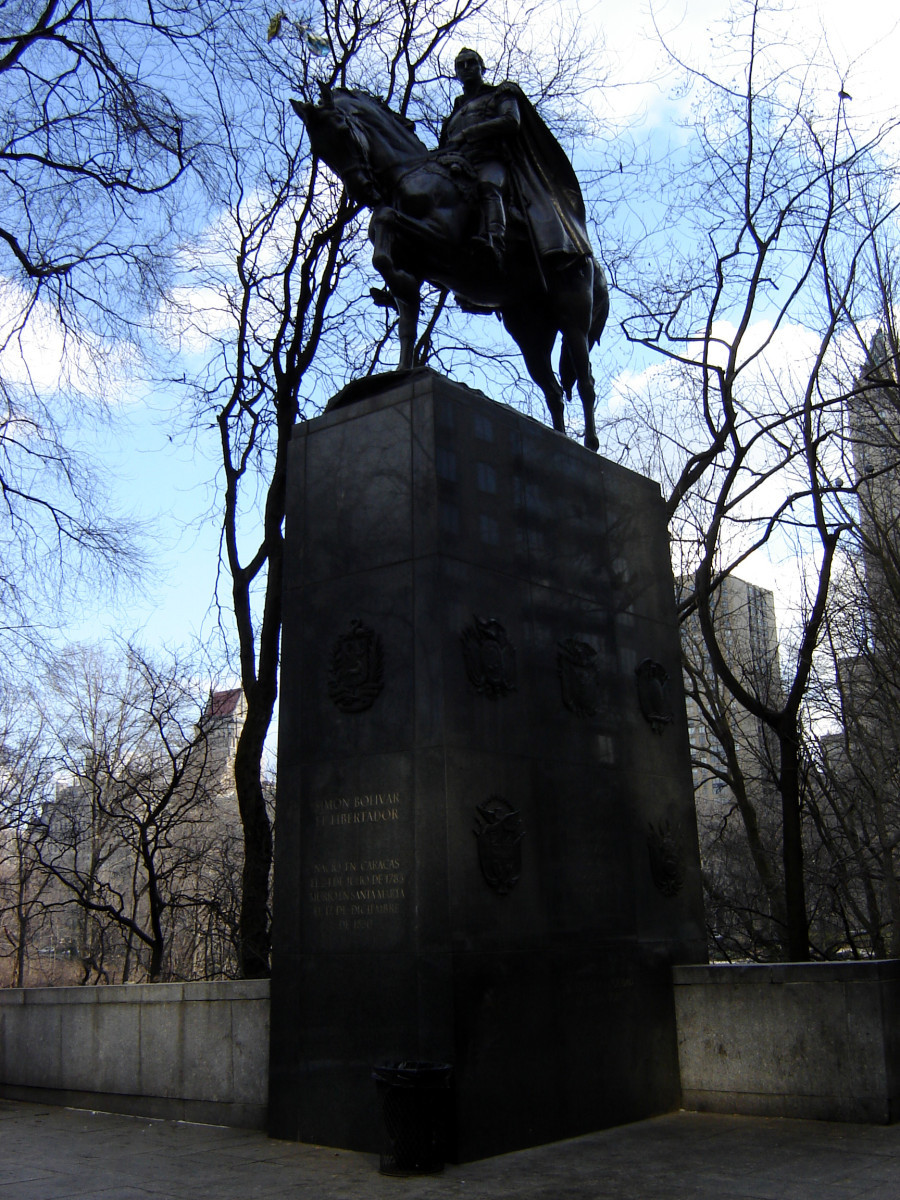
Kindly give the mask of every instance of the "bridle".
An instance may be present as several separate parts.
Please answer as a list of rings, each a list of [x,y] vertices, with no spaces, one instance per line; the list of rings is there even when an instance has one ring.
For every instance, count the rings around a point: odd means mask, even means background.
[[[453,150],[436,149],[414,159],[400,169],[386,164],[375,171],[371,164],[372,141],[365,124],[356,113],[342,108],[336,109],[357,152],[358,164],[355,170],[365,186],[380,197],[387,197],[410,175],[423,169],[437,172],[454,182],[467,200],[471,200],[477,184],[477,172],[469,161]]]

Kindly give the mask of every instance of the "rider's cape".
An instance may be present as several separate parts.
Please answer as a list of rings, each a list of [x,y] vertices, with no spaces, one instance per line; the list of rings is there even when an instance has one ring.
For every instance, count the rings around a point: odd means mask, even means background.
[[[520,116],[520,130],[508,159],[512,188],[511,199],[521,208],[530,228],[535,249],[541,258],[565,258],[590,256],[592,251],[587,231],[585,206],[577,178],[568,157],[524,93],[515,83],[503,82],[497,90],[511,95],[517,100]]]
[[[497,147],[498,156],[503,158],[509,177],[509,199],[527,223],[529,240],[539,259],[555,259],[559,262],[592,255],[586,224],[585,208],[578,180],[566,154],[520,87],[512,82],[506,81],[498,85],[485,85],[499,101],[505,95],[516,100],[520,117],[518,136],[504,147]],[[440,145],[444,145],[449,117],[442,130]],[[457,96],[453,111],[466,101],[464,96]]]

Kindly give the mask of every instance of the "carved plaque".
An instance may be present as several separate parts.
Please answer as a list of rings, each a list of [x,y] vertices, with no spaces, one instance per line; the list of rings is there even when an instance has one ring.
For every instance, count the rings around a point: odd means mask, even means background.
[[[684,855],[680,836],[669,820],[664,820],[655,825],[648,822],[647,831],[647,844],[652,878],[655,885],[662,894],[668,897],[676,895],[682,888],[684,881]]]
[[[640,704],[644,716],[655,734],[660,734],[666,726],[674,720],[669,695],[669,676],[663,665],[649,658],[642,661],[635,670]]]
[[[515,650],[502,624],[494,619],[484,619],[474,616],[472,625],[466,628],[461,635],[466,673],[472,685],[479,693],[494,698],[503,696],[516,689],[516,661]]]
[[[359,620],[353,619],[349,631],[339,636],[333,645],[328,681],[328,691],[331,699],[342,712],[353,713],[364,711],[372,705],[383,688],[383,651],[381,637]]]
[[[473,831],[478,841],[479,862],[483,876],[490,887],[500,895],[507,895],[519,880],[521,873],[521,842],[524,832],[521,826],[521,815],[502,797],[495,795],[476,807],[476,826]]]
[[[562,698],[565,707],[575,715],[584,718],[594,716],[599,707],[600,675],[597,651],[587,643],[570,637],[559,644],[557,662]]]

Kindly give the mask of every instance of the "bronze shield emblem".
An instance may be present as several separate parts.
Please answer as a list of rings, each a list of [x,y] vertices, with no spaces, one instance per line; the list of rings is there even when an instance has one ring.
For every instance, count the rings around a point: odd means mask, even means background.
[[[335,705],[344,713],[360,712],[370,707],[383,688],[383,650],[380,636],[355,618],[351,623],[350,630],[337,638],[333,646],[328,683],[328,692]]]
[[[501,796],[492,796],[483,804],[476,806],[476,826],[473,831],[478,841],[479,862],[483,876],[490,887],[500,895],[508,894],[519,880],[521,873],[521,841],[524,834],[521,825],[521,815]]]
[[[684,856],[680,836],[668,819],[655,825],[648,822],[647,831],[647,843],[651,873],[655,886],[665,896],[672,897],[680,891],[684,882]]]
[[[635,670],[640,706],[646,720],[650,725],[654,733],[659,734],[674,720],[669,692],[669,676],[663,665],[649,658],[642,661]]]
[[[472,625],[466,628],[461,635],[466,673],[472,685],[479,693],[495,699],[516,689],[516,661],[515,650],[502,624],[495,619],[484,619],[474,616]]]
[[[570,637],[559,644],[557,662],[562,698],[565,707],[577,716],[585,718],[596,715],[599,706],[600,676],[597,651],[587,643]]]

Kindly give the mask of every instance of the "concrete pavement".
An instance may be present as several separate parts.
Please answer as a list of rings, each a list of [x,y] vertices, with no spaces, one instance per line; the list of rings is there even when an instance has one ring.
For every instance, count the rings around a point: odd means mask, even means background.
[[[876,1126],[678,1113],[564,1142],[448,1169],[440,1176],[399,1179],[378,1175],[378,1157],[269,1139],[257,1132],[0,1101],[0,1200],[298,1200],[457,1200],[460,1196],[476,1200],[810,1200],[898,1200],[900,1196],[900,1126]]]

